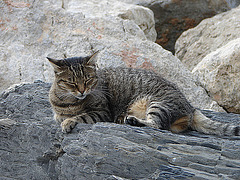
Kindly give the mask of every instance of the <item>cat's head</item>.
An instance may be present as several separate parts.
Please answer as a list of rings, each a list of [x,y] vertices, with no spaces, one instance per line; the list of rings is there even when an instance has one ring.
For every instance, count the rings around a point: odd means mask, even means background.
[[[71,94],[77,98],[80,99],[84,99],[88,93],[89,93],[94,89],[98,82],[96,72],[96,61],[95,59],[97,52],[93,54],[93,55],[85,57],[77,57],[69,58],[58,60],[47,57],[47,58],[50,62],[54,68],[55,76],[55,82],[58,87],[66,92]]]

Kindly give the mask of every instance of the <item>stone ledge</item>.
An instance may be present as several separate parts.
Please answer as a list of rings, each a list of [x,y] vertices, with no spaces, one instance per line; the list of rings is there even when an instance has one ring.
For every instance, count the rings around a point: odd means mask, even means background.
[[[237,179],[240,175],[240,156],[239,152],[240,142],[240,137],[220,137],[202,134],[193,131],[181,134],[174,134],[168,131],[154,129],[146,127],[142,128],[116,124],[112,123],[98,123],[93,125],[85,124],[78,124],[71,134],[62,134],[59,125],[52,119],[52,113],[48,99],[48,91],[51,84],[37,81],[34,83],[22,84],[21,86],[17,86],[0,98],[0,114],[1,118],[8,118],[17,122],[9,127],[0,126],[0,179],[40,179],[81,179],[166,179],[170,178],[175,179]],[[240,119],[240,115],[223,113],[219,113],[208,111],[202,111],[208,116],[215,120],[229,122],[238,124]]]

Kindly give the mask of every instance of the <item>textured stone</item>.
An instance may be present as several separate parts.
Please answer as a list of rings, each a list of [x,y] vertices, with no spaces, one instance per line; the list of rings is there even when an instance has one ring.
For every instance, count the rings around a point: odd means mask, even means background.
[[[125,20],[129,20],[134,22],[144,33],[147,39],[154,41],[156,40],[156,34],[154,16],[152,11],[147,8],[142,7],[144,6],[139,6],[131,4],[130,5],[122,2],[123,1],[108,0],[104,0],[100,2],[97,0],[72,0],[67,3],[66,3],[64,8],[69,12],[72,13],[79,13],[79,12],[83,13],[85,18],[96,18],[96,17],[104,19],[110,17],[115,18],[119,17]],[[110,31],[111,31],[115,30],[113,26]],[[112,34],[112,36],[117,36],[117,34]]]
[[[238,179],[240,175],[240,156],[239,152],[240,144],[240,137],[222,137],[200,134],[193,131],[180,134],[174,134],[168,131],[154,129],[146,127],[142,128],[116,124],[112,123],[98,123],[93,125],[87,124],[78,124],[71,134],[62,134],[60,127],[52,118],[53,114],[48,101],[48,92],[51,84],[38,81],[34,83],[22,84],[11,88],[1,95],[0,100],[0,115],[1,119],[9,118],[16,122],[9,127],[5,127],[0,124],[0,179],[114,179],[214,179]],[[218,113],[210,111],[203,111],[207,116],[217,121],[227,122],[235,124],[239,124],[240,116],[236,114]]]
[[[240,60],[239,62],[240,54],[239,50],[240,48],[240,38],[239,38],[229,42],[229,43],[204,57],[202,61],[193,69],[193,73],[197,75],[204,86],[212,97],[225,109],[230,112],[240,113],[240,87],[239,83],[240,71]]]
[[[127,4],[110,0],[106,0],[99,3],[96,1],[82,1],[77,0],[67,1],[58,1],[50,0],[48,1],[32,0],[30,1],[0,1],[0,5],[1,9],[0,14],[0,34],[1,38],[0,47],[0,75],[1,91],[13,84],[23,82],[33,81],[39,79],[47,81],[51,81],[52,74],[45,58],[49,55],[61,57],[68,56],[76,56],[89,54],[93,51],[100,50],[109,46],[113,43],[119,41],[123,42],[128,39],[135,38],[135,42],[148,39],[155,41],[156,37],[156,32],[154,26],[154,20],[152,11],[146,8],[140,6]]]
[[[77,56],[84,56],[89,55],[99,50],[98,59],[99,67],[111,66],[124,66],[150,69],[177,83],[192,104],[198,108],[222,111],[215,101],[212,101],[203,88],[197,85],[197,82],[190,72],[186,69],[178,59],[169,52],[165,50],[157,44],[147,39],[152,39],[153,25],[153,15],[149,9],[135,5],[131,5],[111,0],[106,0],[99,3],[95,0],[86,0],[82,1],[78,0],[64,1],[53,1],[28,1],[25,3],[10,4],[5,1],[0,2],[3,7],[0,13],[5,19],[1,27],[0,36],[4,38],[0,42],[0,61],[1,65],[0,70],[0,81],[2,90],[12,84],[23,82],[31,82],[37,79],[43,80],[48,82],[52,81],[54,75],[50,65],[46,57],[58,58]]]
[[[240,6],[227,12],[219,14],[211,18],[203,20],[196,28],[190,29],[186,31],[180,36],[176,42],[175,46],[176,56],[191,70],[208,54],[227,44],[230,41],[235,39],[240,38],[240,25],[239,27],[240,21]]]
[[[150,8],[154,12],[155,22],[156,22],[157,40],[156,42],[166,49],[174,53],[174,46],[177,39],[181,34],[183,32],[190,28],[192,28],[199,24],[202,20],[213,16],[217,14],[231,9],[232,8],[236,7],[240,4],[240,0],[232,0],[228,1],[224,0],[176,0],[172,1],[166,0],[122,0],[125,2],[132,4],[136,4],[144,6]]]

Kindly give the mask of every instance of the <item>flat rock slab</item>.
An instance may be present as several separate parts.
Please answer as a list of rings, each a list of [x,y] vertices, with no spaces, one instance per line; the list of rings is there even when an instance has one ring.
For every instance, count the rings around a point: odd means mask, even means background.
[[[78,124],[71,134],[63,134],[58,124],[53,120],[53,116],[50,105],[48,101],[48,92],[50,84],[37,81],[35,83],[23,84],[12,87],[3,93],[0,98],[0,179],[114,179],[205,179],[238,179],[240,176],[240,137],[220,137],[201,134],[193,131],[181,134],[174,134],[168,131],[159,130],[146,127],[142,128],[116,124],[112,123],[98,123],[93,125],[85,124]],[[240,115],[223,113],[219,113],[208,111],[202,111],[208,116],[217,121],[230,122],[234,124],[239,124],[240,119]]]

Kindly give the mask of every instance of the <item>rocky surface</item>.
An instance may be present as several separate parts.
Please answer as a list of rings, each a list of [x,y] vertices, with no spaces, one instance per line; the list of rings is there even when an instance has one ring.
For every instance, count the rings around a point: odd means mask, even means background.
[[[129,20],[131,21],[138,26],[145,35],[147,39],[151,41],[155,41],[156,39],[156,34],[154,18],[153,12],[147,8],[145,8],[142,6],[138,6],[136,5],[123,3],[122,1],[108,0],[99,1],[95,0],[90,0],[92,1],[86,0],[70,0],[72,1],[67,1],[64,5],[64,9],[71,13],[83,13],[85,18],[96,18],[107,19],[110,17],[114,18],[117,22],[122,20],[117,18],[121,18],[125,20]],[[112,34],[112,36],[116,36],[116,34]],[[136,28],[138,27],[133,27]]]
[[[154,24],[153,13],[149,9],[135,5],[129,5],[127,6],[120,2],[114,3],[110,0],[103,1],[100,4],[95,1],[80,1],[74,0],[65,2],[52,0],[46,1],[38,1],[32,0],[30,1],[1,1],[0,4],[1,9],[0,14],[1,19],[0,34],[1,38],[0,47],[0,57],[1,69],[0,73],[1,91],[13,84],[28,81],[34,81],[36,78],[47,81],[51,81],[52,74],[45,56],[55,56],[59,58],[84,55],[88,55],[94,51],[99,50],[113,46],[117,49],[116,43],[121,44],[128,39],[138,39],[140,42],[149,38],[155,41],[156,37],[156,32],[154,28]]]
[[[55,123],[48,99],[48,92],[50,84],[37,81],[34,83],[30,83],[14,86],[3,93],[0,98],[0,179],[111,179],[115,180],[130,179],[238,179],[240,175],[240,137],[220,137],[201,134],[194,132],[189,132],[181,134],[176,134],[166,131],[149,128],[141,128],[110,123],[98,123],[93,125],[83,124],[78,124],[71,134],[63,134],[60,129],[59,125]],[[235,114],[220,113],[216,113],[209,111],[203,111],[206,115],[215,120],[237,124],[239,124],[240,116]]]
[[[203,20],[198,26],[183,33],[177,41],[175,46],[176,50],[176,55],[197,77],[210,96],[222,107],[229,112],[240,113],[240,108],[239,101],[240,97],[239,90],[240,90],[239,83],[239,57],[240,19],[240,6],[232,10],[215,16],[211,18]]]
[[[151,69],[158,73],[162,74],[166,78],[177,83],[187,97],[196,107],[222,111],[221,107],[207,95],[206,91],[200,86],[193,75],[183,65],[177,58],[157,44],[151,41],[156,38],[156,33],[154,29],[154,20],[152,11],[147,8],[135,5],[130,5],[120,1],[106,0],[100,2],[95,0],[74,0],[64,1],[48,0],[44,1],[36,0],[24,1],[0,1],[1,10],[0,15],[1,19],[0,34],[2,38],[0,42],[0,82],[1,84],[0,91],[13,84],[23,82],[31,82],[38,79],[48,82],[51,82],[53,78],[53,72],[46,57],[58,58],[77,56],[87,56],[100,49],[98,60],[99,67],[112,66],[124,66]]]
[[[230,41],[235,39],[240,38],[240,25],[239,27],[240,21],[240,6],[227,12],[219,14],[211,18],[203,20],[197,27],[188,30],[183,33],[176,42],[175,47],[176,56],[191,70],[207,55],[212,52],[225,45]]]
[[[99,123],[92,125],[78,124],[71,134],[63,134],[59,126],[52,118],[53,114],[48,101],[48,92],[50,84],[38,81],[30,83],[13,86],[2,94],[0,98],[0,179],[123,179],[238,179],[240,175],[240,156],[239,152],[240,142],[239,137],[219,137],[190,132],[182,134],[173,134],[167,131],[106,123]],[[0,85],[0,91],[13,84],[26,81],[30,82],[38,79],[50,82],[54,76],[51,67],[45,58],[47,56],[58,58],[88,55],[100,49],[97,59],[99,68],[110,66],[124,66],[151,69],[177,84],[194,106],[205,109],[223,110],[220,106],[210,97],[202,86],[208,88],[206,84],[201,84],[181,62],[180,60],[154,42],[156,38],[154,23],[153,12],[147,8],[121,1],[105,0],[101,1],[93,0],[48,0],[44,1],[36,0],[5,0],[0,2]],[[231,11],[216,16],[209,20],[205,20],[195,29],[189,30],[180,37],[177,46],[177,53],[179,58],[201,59],[211,52],[219,58],[223,68],[217,71],[223,74],[221,81],[238,73],[236,68],[225,64],[220,60],[225,56],[217,49],[226,44],[230,41],[239,37],[239,7]],[[215,120],[239,125],[240,116],[235,114],[218,113],[209,111],[203,111],[206,115]],[[177,26],[188,22],[181,19],[181,21],[168,21]],[[230,54],[225,57],[237,57],[238,53],[228,50]],[[162,4],[158,1],[159,5],[166,3],[178,3],[178,1],[166,1]],[[212,78],[212,71],[208,66],[208,72]],[[207,1],[219,4],[224,1]],[[224,2],[233,3],[238,2],[233,0]],[[217,96],[210,94],[208,89],[210,95],[218,100]],[[239,89],[233,89],[237,94]],[[223,88],[227,86],[223,84]]]
[[[192,28],[199,24],[202,20],[213,16],[217,14],[231,9],[232,8],[236,7],[240,4],[239,0],[196,0],[170,0],[172,1],[166,0],[123,0],[123,1],[131,4],[135,4],[144,6],[149,8],[153,11],[156,24],[155,25],[157,33],[157,40],[156,42],[166,49],[174,53],[174,46],[177,39],[182,33],[188,29]]]
[[[200,79],[200,80],[209,92],[210,95],[223,107],[229,112],[240,113],[240,92],[239,94],[240,87],[239,83],[240,71],[240,63],[239,59],[240,55],[240,38],[233,40],[228,43],[220,48],[204,57],[200,63],[193,69],[193,73],[195,73]]]

